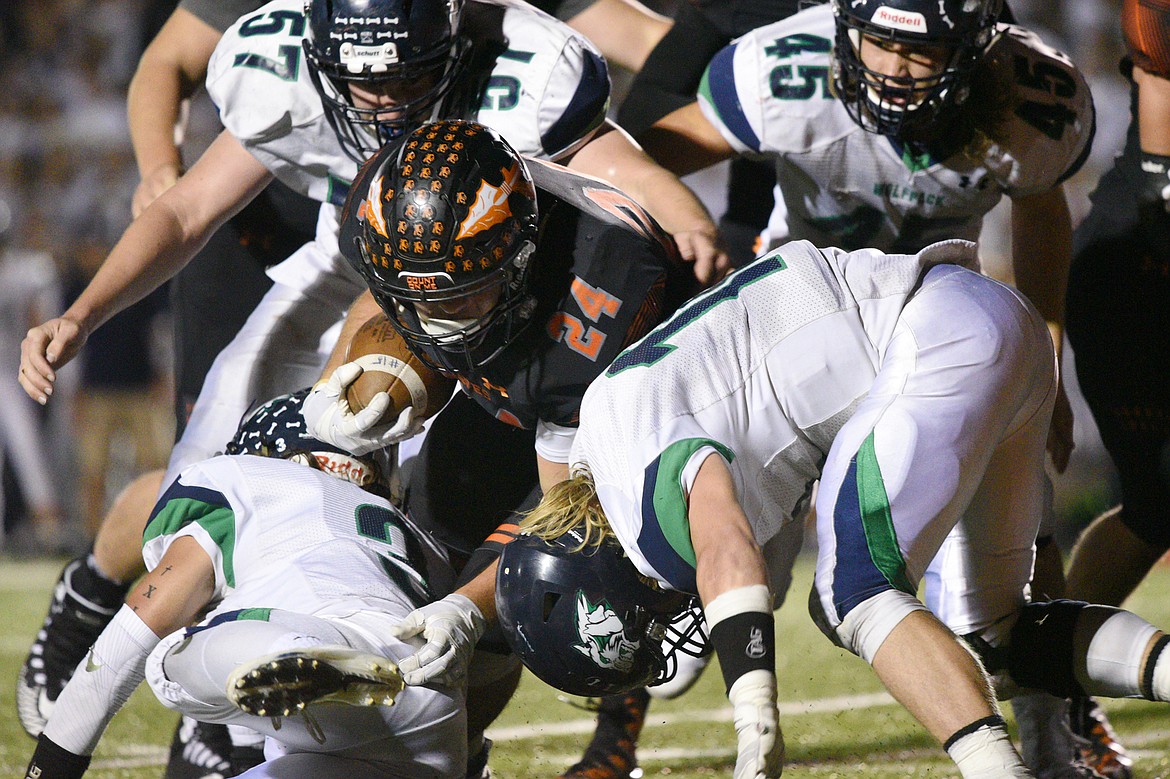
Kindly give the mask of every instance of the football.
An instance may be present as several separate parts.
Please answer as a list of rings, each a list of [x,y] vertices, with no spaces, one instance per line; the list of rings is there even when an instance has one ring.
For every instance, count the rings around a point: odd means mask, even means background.
[[[427,366],[411,352],[406,343],[389,322],[384,313],[379,313],[363,324],[353,337],[347,349],[346,362],[357,362],[364,371],[346,390],[345,396],[351,410],[356,413],[365,407],[379,391],[387,391],[392,402],[382,419],[393,420],[409,405],[421,412],[421,418],[429,418],[439,412],[452,395],[456,382]]]

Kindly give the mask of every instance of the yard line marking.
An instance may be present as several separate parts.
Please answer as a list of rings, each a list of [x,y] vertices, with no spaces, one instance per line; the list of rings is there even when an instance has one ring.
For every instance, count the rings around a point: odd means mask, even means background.
[[[827,713],[897,704],[888,693],[880,692],[863,695],[842,696],[804,701],[779,702],[780,717],[819,713]],[[517,740],[592,733],[596,726],[595,718],[537,725],[527,725],[487,729],[485,736],[498,741]],[[732,711],[730,707],[655,715],[652,709],[648,715],[645,727],[659,727],[685,722],[732,722]]]

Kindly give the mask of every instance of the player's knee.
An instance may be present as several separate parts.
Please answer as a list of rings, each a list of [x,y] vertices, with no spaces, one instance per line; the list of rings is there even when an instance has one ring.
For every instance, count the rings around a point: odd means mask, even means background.
[[[1008,644],[1003,650],[983,659],[990,672],[1006,671],[1014,683],[1020,687],[1040,689],[1061,697],[1085,694],[1075,675],[1075,656],[1078,626],[1089,604],[1070,600],[1054,600],[1027,604],[1021,609],[1009,636]]]
[[[838,619],[826,613],[815,588],[810,599],[810,613],[815,623],[830,640],[871,663],[877,651],[897,625],[912,612],[927,609],[915,596],[890,587],[858,603]]]

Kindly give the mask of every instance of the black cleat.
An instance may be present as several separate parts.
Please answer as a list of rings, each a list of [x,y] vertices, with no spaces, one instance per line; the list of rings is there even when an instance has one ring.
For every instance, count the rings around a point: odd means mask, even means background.
[[[87,564],[88,554],[71,561],[64,568],[55,587],[47,615],[19,673],[16,694],[18,718],[25,730],[33,737],[39,736],[58,697],[89,649],[120,608],[128,587],[101,578]]]
[[[598,708],[598,723],[594,735],[581,760],[560,775],[559,779],[627,779],[640,776],[635,753],[636,742],[643,726],[650,697],[644,688],[624,694],[601,698]]]
[[[163,779],[224,779],[235,775],[231,763],[232,746],[227,726],[199,722],[185,716],[180,718],[174,734]]]

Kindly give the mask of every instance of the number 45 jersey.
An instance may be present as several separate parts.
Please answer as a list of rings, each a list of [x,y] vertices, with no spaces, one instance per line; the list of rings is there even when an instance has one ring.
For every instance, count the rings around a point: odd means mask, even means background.
[[[1090,150],[1095,125],[1091,93],[1082,75],[1066,56],[1046,46],[1033,34],[1015,25],[1003,25],[973,77],[992,81],[992,89],[1004,96],[1005,115],[995,134],[999,140],[978,139],[938,160],[929,153],[905,148],[892,138],[867,132],[855,123],[830,89],[834,20],[831,5],[824,4],[748,33],[715,55],[702,80],[698,100],[705,115],[737,152],[774,158],[786,217],[774,213],[769,238],[772,248],[785,240],[806,239],[818,246],[837,246],[849,250],[865,247],[912,254],[932,242],[951,238],[978,239],[983,217],[1006,193],[1010,198],[1044,193],[1077,172]]]

